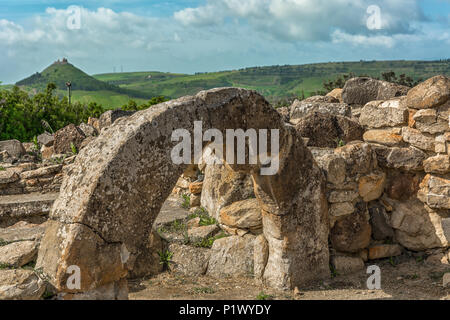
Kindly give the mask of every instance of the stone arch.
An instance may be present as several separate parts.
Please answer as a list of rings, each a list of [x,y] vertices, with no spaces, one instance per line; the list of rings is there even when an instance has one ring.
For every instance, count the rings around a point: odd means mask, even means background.
[[[279,115],[262,96],[253,91],[234,88],[223,88],[200,92],[195,96],[182,98],[158,105],[127,118],[120,119],[108,128],[103,130],[99,137],[80,152],[74,164],[69,168],[59,196],[52,209],[48,228],[42,241],[37,264],[59,292],[70,295],[92,293],[95,297],[119,298],[126,283],[127,273],[145,254],[152,225],[163,203],[187,166],[173,164],[170,157],[171,148],[176,144],[170,141],[173,130],[183,128],[192,133],[194,121],[203,121],[203,129],[216,128],[223,132],[227,129],[280,129],[280,168],[276,176],[260,176],[258,166],[245,166],[240,169],[252,174],[256,195],[262,209],[264,234],[269,244],[269,256],[263,279],[270,286],[278,288],[290,288],[303,285],[329,275],[328,231],[328,218],[323,175],[293,127],[284,123]],[[70,265],[79,266],[81,273],[81,288],[67,288],[68,275],[67,270]]]

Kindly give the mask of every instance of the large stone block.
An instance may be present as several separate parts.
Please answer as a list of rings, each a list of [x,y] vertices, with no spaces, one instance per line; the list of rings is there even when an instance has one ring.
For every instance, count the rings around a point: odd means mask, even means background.
[[[391,127],[402,126],[407,124],[409,114],[407,109],[402,105],[402,100],[396,99],[397,100],[379,101],[374,101],[367,103],[361,111],[359,119],[360,124],[369,128],[376,128]]]
[[[345,103],[350,104],[364,105],[370,101],[381,100],[386,100],[406,95],[410,88],[403,86],[366,77],[356,77],[358,78],[353,78],[347,81],[343,89],[342,97]]]
[[[418,109],[423,109],[434,108],[439,106],[446,102],[450,97],[450,79],[446,76],[440,75],[429,79],[413,88],[408,92],[407,97],[406,103],[409,108]]]

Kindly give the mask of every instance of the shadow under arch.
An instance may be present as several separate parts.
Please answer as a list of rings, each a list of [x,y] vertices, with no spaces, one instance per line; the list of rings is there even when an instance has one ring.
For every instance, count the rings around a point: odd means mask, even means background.
[[[113,125],[103,130],[99,136],[79,153],[74,164],[69,169],[62,185],[60,195],[53,205],[48,226],[40,247],[36,269],[40,268],[59,292],[65,294],[84,294],[88,297],[107,299],[123,298],[127,275],[146,248],[153,222],[186,166],[172,164],[171,151],[175,144],[171,139],[173,130],[183,128],[193,133],[194,121],[203,121],[203,131],[215,127],[223,132],[227,129],[280,129],[280,165],[278,174],[271,176],[260,176],[258,166],[246,166],[239,168],[252,174],[256,196],[261,206],[263,217],[263,231],[269,247],[269,258],[262,278],[270,287],[287,289],[308,284],[312,281],[329,277],[328,226],[328,212],[323,175],[305,146],[293,127],[284,123],[276,110],[260,95],[253,91],[235,88],[222,88],[201,92],[195,96],[170,101],[136,113],[130,117],[117,120]],[[77,266],[80,271],[80,288],[68,286],[71,274],[67,272],[70,266]]]

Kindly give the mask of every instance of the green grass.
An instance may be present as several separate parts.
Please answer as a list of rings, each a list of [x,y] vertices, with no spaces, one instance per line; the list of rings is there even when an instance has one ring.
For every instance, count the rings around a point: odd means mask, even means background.
[[[85,73],[71,64],[63,65],[52,65],[40,73],[18,82],[19,86],[23,84],[30,93],[44,89],[48,82],[56,82],[60,96],[66,94],[65,81],[72,81],[72,101],[89,102],[96,102],[107,108],[114,109],[127,103],[129,99],[135,100],[138,104],[143,103],[155,96],[163,96],[173,99],[188,95],[194,95],[200,91],[218,87],[239,87],[256,90],[273,103],[303,96],[307,97],[322,89],[323,81],[335,79],[351,72],[357,75],[366,75],[374,77],[381,77],[381,72],[394,71],[397,75],[404,74],[411,76],[414,80],[426,79],[438,74],[450,75],[450,59],[440,61],[371,61],[349,62],[335,62],[299,65],[256,67],[237,70],[207,73],[200,73],[191,75],[157,72],[152,71],[146,72],[112,73],[89,76]],[[11,85],[2,85],[1,88],[11,88]]]
[[[382,72],[393,71],[398,75],[403,73],[412,77],[416,80],[421,78],[425,79],[438,74],[445,74],[450,75],[450,61],[375,61],[323,63],[304,65],[257,67],[238,70],[190,75],[157,73],[153,72],[124,73],[97,75],[93,75],[96,79],[108,82],[129,90],[145,92],[150,95],[162,95],[172,98],[195,94],[201,90],[227,86],[240,87],[256,90],[271,101],[290,97],[307,96],[318,90],[322,90],[322,84],[324,80],[334,79],[341,75],[352,72],[358,75],[368,75],[374,77],[380,77]],[[150,74],[151,78],[147,78]]]
[[[261,292],[257,295],[256,300],[272,300],[275,298],[273,297],[275,296],[266,294],[263,292]]]
[[[183,194],[181,195],[182,199],[181,207],[185,209],[189,209],[190,207],[190,196],[186,194]]]
[[[215,236],[212,236],[203,240],[193,244],[195,247],[206,248],[211,248],[216,240],[221,239],[227,237],[229,237],[229,235],[228,235],[222,231],[222,232]]]

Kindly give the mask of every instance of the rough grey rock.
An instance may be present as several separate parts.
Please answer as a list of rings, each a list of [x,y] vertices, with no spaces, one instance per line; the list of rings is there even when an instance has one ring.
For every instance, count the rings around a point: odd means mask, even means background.
[[[0,264],[7,265],[14,268],[18,268],[23,266],[34,260],[37,254],[38,250],[38,246],[36,242],[32,241],[21,241],[8,244],[4,246],[0,246]]]
[[[5,141],[0,141],[0,152],[6,151],[11,157],[18,158],[22,157],[26,152],[25,149],[20,141],[16,140],[3,140]]]
[[[203,275],[206,273],[210,256],[210,249],[200,248],[173,243],[169,245],[168,250],[173,253],[173,255],[170,264],[170,271],[187,276],[196,276]]]
[[[220,239],[215,241],[211,249],[211,255],[208,266],[207,274],[211,276],[220,278],[230,276],[254,276],[254,243],[255,237],[253,236],[247,235],[243,237],[233,236]]]
[[[356,77],[358,78],[353,78],[347,81],[343,89],[342,95],[344,103],[351,104],[364,105],[371,101],[382,100],[386,100],[406,95],[411,88],[395,84],[366,77]]]
[[[36,300],[40,299],[44,292],[46,287],[44,282],[31,270],[15,269],[13,270],[0,270],[0,300]]]

